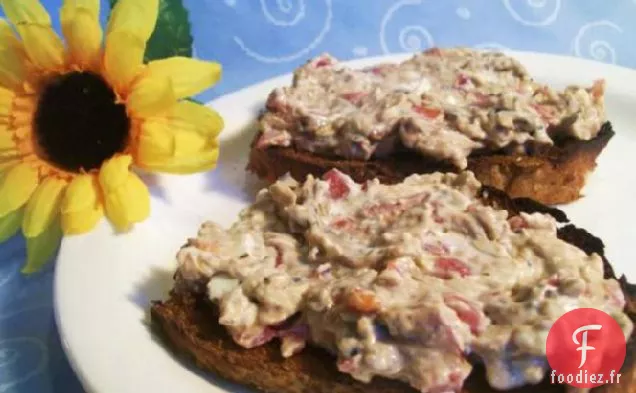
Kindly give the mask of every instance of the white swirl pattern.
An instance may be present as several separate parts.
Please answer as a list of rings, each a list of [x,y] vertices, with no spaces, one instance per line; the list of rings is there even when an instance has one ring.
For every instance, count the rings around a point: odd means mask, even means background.
[[[7,393],[18,385],[28,381],[44,372],[49,362],[49,354],[48,349],[44,342],[37,338],[33,337],[18,337],[15,338],[0,340],[0,393]],[[23,359],[29,359],[30,364],[17,364]],[[15,375],[16,370],[19,370],[21,374]],[[25,356],[28,352],[29,356]],[[37,356],[32,353],[35,352]],[[10,369],[14,371],[9,372]]]
[[[496,42],[486,42],[478,44],[472,46],[477,49],[492,50],[510,50],[510,48],[506,46]]]
[[[599,28],[607,28],[621,34],[623,31],[621,27],[611,21],[605,20],[601,20],[599,21],[591,22],[581,27],[574,39],[573,44],[574,52],[576,56],[593,59],[594,60],[610,63],[616,63],[617,59],[615,48],[607,41],[600,39],[592,39],[585,51],[583,47],[583,40],[587,38],[588,34]]]
[[[524,16],[513,6],[513,2],[516,5],[524,2],[521,0],[503,0],[503,3],[510,14],[515,20],[524,25],[531,26],[545,26],[553,24],[556,20],[561,9],[561,0],[524,0],[527,7],[532,10],[535,17]],[[545,10],[546,15],[542,17],[540,16],[536,17],[538,10]],[[548,3],[553,4],[550,8]]]
[[[257,60],[263,63],[282,63],[292,61],[300,58],[316,48],[322,41],[331,28],[333,16],[333,7],[332,0],[324,0],[328,11],[322,29],[314,40],[305,47],[294,53],[282,56],[269,56],[261,54],[251,48],[238,36],[232,37],[236,43],[248,56]],[[305,18],[306,14],[305,7],[305,0],[296,0],[298,4],[297,13],[290,21],[285,21],[275,18],[268,8],[265,0],[261,0],[261,7],[267,21],[272,24],[279,27],[288,27],[296,25]],[[295,8],[291,2],[293,0],[276,0],[278,9],[281,13],[288,14]]]
[[[398,40],[400,47],[400,51],[409,51],[407,52],[420,51],[435,45],[433,37],[424,26],[410,25],[402,28],[399,33]],[[387,28],[389,23],[394,17],[397,12],[403,8],[409,6],[413,6],[422,4],[422,0],[401,0],[390,7],[382,19],[380,31],[380,42],[383,53],[388,54],[393,53],[389,48],[387,41]]]
[[[19,265],[15,264],[14,265],[11,269],[6,272],[4,272],[0,273],[0,288],[1,288],[6,285],[18,274],[19,270]]]
[[[305,2],[302,0],[294,2],[298,5],[298,10],[292,20],[288,21],[277,19],[271,12],[265,1],[266,0],[261,0],[261,8],[263,13],[269,22],[277,26],[293,26],[300,22],[305,16],[306,9],[305,8]],[[276,0],[279,12],[280,10],[282,14],[290,15],[294,8],[294,3],[292,3],[292,0]]]

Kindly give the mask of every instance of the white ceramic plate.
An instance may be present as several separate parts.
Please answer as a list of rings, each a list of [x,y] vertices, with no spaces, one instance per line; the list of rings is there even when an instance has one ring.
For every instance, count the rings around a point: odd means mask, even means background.
[[[255,179],[244,171],[250,141],[253,134],[253,122],[267,95],[273,88],[291,82],[288,75],[256,85],[219,99],[210,104],[226,118],[226,129],[222,135],[222,153],[218,169],[211,173],[184,177],[158,177],[153,188],[152,217],[125,236],[115,236],[108,224],[102,223],[93,233],[64,240],[57,264],[55,291],[56,316],[62,341],[71,363],[88,391],[108,393],[145,392],[239,392],[239,387],[220,383],[184,366],[151,337],[147,327],[147,311],[151,300],[164,298],[170,288],[175,265],[173,257],[186,238],[195,235],[201,222],[209,218],[227,226],[232,223],[240,209],[249,203],[259,185]],[[590,84],[595,78],[607,79],[607,109],[617,134],[600,157],[597,170],[589,179],[585,198],[564,208],[573,222],[605,240],[608,256],[619,274],[624,273],[632,280],[636,278],[636,251],[633,225],[636,220],[636,115],[636,71],[578,59],[527,53],[512,53],[540,80],[559,86],[572,83]],[[406,56],[358,60],[351,65],[365,66],[383,61],[400,61]]]

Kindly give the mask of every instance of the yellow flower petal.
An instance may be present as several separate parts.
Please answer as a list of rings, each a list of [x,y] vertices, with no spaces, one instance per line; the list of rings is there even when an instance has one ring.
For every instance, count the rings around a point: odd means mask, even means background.
[[[160,156],[146,157],[136,165],[141,168],[153,171],[177,174],[189,174],[211,170],[216,167],[219,153],[218,147],[214,147],[204,151],[189,156],[177,157]]]
[[[64,235],[78,235],[86,233],[94,229],[104,215],[101,206],[100,208],[78,212],[70,212],[62,215],[62,227]]]
[[[0,18],[0,85],[4,86],[12,90],[16,90],[20,88],[26,77],[26,73],[24,51],[22,44],[15,35],[13,29],[5,19]]]
[[[44,6],[37,0],[1,0],[0,2],[5,13],[9,20],[16,26],[21,24],[30,23],[45,25],[50,25],[51,21],[50,17]]]
[[[191,154],[195,154],[199,151],[204,150],[209,143],[214,141],[202,135],[194,132],[190,132],[170,127],[169,123],[145,122],[142,127],[139,139],[139,144],[138,157],[143,160],[143,157],[162,156],[183,156]]]
[[[29,238],[38,236],[47,228],[50,226],[54,219],[59,213],[59,208],[67,182],[63,180],[53,177],[47,178],[37,187],[26,206],[23,224],[23,232],[25,236]]]
[[[13,135],[9,133],[6,127],[6,125],[2,125],[1,127],[0,125],[0,152],[7,151],[12,151],[16,149],[16,144],[13,138]]]
[[[32,195],[38,184],[38,173],[29,163],[21,163],[10,168],[0,180],[0,216],[3,216],[23,206]]]
[[[153,115],[159,115],[170,109],[176,105],[176,101],[170,78],[156,78],[146,75],[136,83],[128,99],[127,108],[131,117],[136,118],[143,118]]]
[[[57,218],[46,230],[36,237],[26,238],[27,258],[26,264],[22,269],[22,274],[31,274],[40,271],[51,259],[55,254],[60,244],[62,233],[59,221]]]
[[[19,40],[15,34],[13,28],[6,19],[0,17],[0,46],[16,45],[20,43]]]
[[[121,95],[128,95],[129,86],[141,71],[142,69],[143,58],[146,47],[145,42],[136,36],[126,32],[110,33],[106,42],[104,58],[104,72],[107,80],[115,89]]]
[[[218,158],[218,145],[215,139],[219,131],[223,126],[223,121],[217,113],[200,105],[189,102],[179,102],[169,114],[164,117],[153,117],[145,121],[141,126],[135,159],[135,163],[140,167],[147,169],[173,173],[191,173],[210,169],[214,167]]]
[[[70,183],[67,188],[60,208],[62,213],[77,212],[85,210],[98,208],[100,204],[99,199],[99,182],[95,176],[88,174],[76,176]],[[119,183],[119,178],[114,180]]]
[[[62,30],[67,42],[70,58],[73,63],[83,69],[89,69],[94,67],[98,64],[101,55],[102,31],[99,20],[100,4],[99,0],[66,0],[61,10],[60,17],[62,26]]]
[[[42,6],[38,0],[2,0],[1,4],[8,18],[16,28],[23,41],[24,48],[29,58],[35,67],[41,70],[48,71],[54,71],[60,69],[64,63],[64,45],[51,26],[51,21],[46,9]]]
[[[131,33],[145,43],[150,37],[155,28],[159,10],[159,0],[119,0],[113,9],[110,16],[107,29],[108,39],[112,33],[116,32],[125,31]]]
[[[15,97],[15,93],[12,91],[2,87],[0,87],[0,116],[7,117],[12,113],[12,108]]]
[[[129,230],[132,224],[142,221],[147,218],[150,212],[150,197],[149,192],[145,184],[134,174],[129,171],[131,160],[131,156],[118,156],[105,163],[100,171],[99,178],[99,182],[102,188],[105,211],[106,215],[118,230],[123,231]]]
[[[0,218],[0,243],[4,242],[13,236],[17,233],[21,226],[23,214],[23,209],[18,209]]]
[[[180,130],[189,131],[211,138],[215,138],[221,132],[224,127],[224,123],[223,119],[217,112],[210,108],[190,101],[181,101],[174,107],[170,113],[164,116],[150,117],[145,123],[152,124],[164,124],[172,130]]]
[[[182,57],[172,57],[170,58],[149,62],[148,66],[148,70],[153,76],[171,79],[176,98],[179,99],[195,95],[217,83],[221,75],[221,66],[217,63],[204,61]]]
[[[102,166],[99,175],[99,183],[102,187],[106,187],[110,189],[116,189],[122,187],[127,180],[127,177],[132,161],[131,155],[120,155],[107,160]]]
[[[136,161],[143,161],[145,157],[162,156],[172,156],[174,153],[174,136],[162,127],[155,127],[149,126],[147,123],[142,126],[135,158],[135,164],[139,163]]]
[[[0,176],[1,176],[7,171],[15,165],[16,165],[17,161],[18,160],[10,159],[3,159],[1,153],[0,154]]]
[[[99,194],[99,184],[96,177],[91,175],[79,175],[73,179],[67,188],[65,194],[61,207],[61,223],[64,234],[71,235],[84,233],[92,230],[103,216],[103,209],[101,205]]]

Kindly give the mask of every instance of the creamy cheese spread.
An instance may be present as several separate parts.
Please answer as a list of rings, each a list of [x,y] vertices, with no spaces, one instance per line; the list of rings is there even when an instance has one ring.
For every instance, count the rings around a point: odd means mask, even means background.
[[[317,57],[295,71],[292,87],[276,88],[268,98],[265,112],[260,120],[261,134],[257,147],[291,146],[311,152],[355,159],[367,159],[385,156],[399,149],[410,149],[432,158],[452,163],[461,169],[466,168],[468,155],[477,152],[527,152],[537,145],[551,145],[556,140],[566,138],[589,140],[596,136],[605,120],[604,95],[604,81],[596,81],[591,87],[569,86],[560,91],[534,81],[526,70],[516,59],[497,52],[487,52],[461,48],[443,49],[437,48],[414,56],[401,64],[381,64],[367,69],[352,69],[344,66],[328,54]]]
[[[185,280],[207,283],[207,295],[220,309],[219,323],[226,327],[236,342],[247,349],[262,345],[275,338],[280,339],[282,354],[288,358],[309,344],[323,348],[336,356],[338,369],[365,383],[377,376],[400,380],[423,392],[458,392],[476,362],[484,365],[489,383],[498,390],[540,382],[548,368],[545,345],[548,330],[557,318],[574,308],[587,307],[601,309],[615,318],[628,338],[634,326],[622,310],[626,301],[616,279],[603,279],[603,263],[600,255],[590,255],[557,238],[557,222],[550,216],[538,213],[510,216],[508,212],[485,205],[477,196],[480,185],[472,173],[413,175],[398,185],[381,185],[377,180],[360,185],[334,169],[320,179],[310,177],[302,184],[286,176],[259,193],[255,203],[241,213],[238,221],[227,230],[209,221],[203,224],[197,236],[178,252],[179,273]]]

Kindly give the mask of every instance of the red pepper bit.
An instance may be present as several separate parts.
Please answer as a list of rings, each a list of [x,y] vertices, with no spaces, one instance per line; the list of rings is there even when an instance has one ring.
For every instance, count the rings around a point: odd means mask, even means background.
[[[330,59],[325,57],[318,60],[314,63],[315,68],[319,68],[331,65],[332,64]]]
[[[489,96],[485,94],[477,92],[473,93],[474,100],[473,104],[479,107],[487,107],[491,105]]]
[[[435,256],[441,256],[446,255],[450,252],[447,246],[440,242],[436,243],[424,244],[423,246],[424,250]]]
[[[482,332],[484,327],[483,322],[485,318],[481,311],[474,306],[461,296],[454,294],[444,295],[444,300],[447,306],[454,310],[460,320],[467,324],[470,328],[473,334],[478,334]]]
[[[429,107],[421,105],[413,105],[413,110],[417,113],[427,118],[431,119],[435,119],[439,117],[442,113],[442,110],[438,108]]]
[[[356,312],[368,314],[373,313],[379,310],[380,306],[376,299],[374,293],[360,289],[353,289],[348,295],[346,299],[346,304],[348,308]]]
[[[528,228],[528,224],[527,221],[520,216],[512,216],[508,221],[512,230],[512,231],[516,233],[521,232],[522,229],[527,228]]]
[[[336,220],[332,221],[331,226],[336,229],[342,229],[346,230],[350,228],[354,223],[354,222],[351,218],[343,217],[345,218],[340,217],[342,218],[337,218]]]
[[[557,287],[560,285],[560,279],[557,275],[550,277],[547,282],[550,285]]]
[[[461,277],[465,277],[471,274],[470,268],[467,264],[460,260],[455,258],[449,257],[442,257],[436,259],[435,264],[435,275],[440,278],[445,279],[449,279],[457,275]]]
[[[592,84],[594,85],[590,88],[590,92],[593,98],[597,99],[601,98],[604,94],[605,90],[605,81],[603,80],[597,80]]]
[[[348,185],[343,177],[341,173],[335,170],[330,170],[323,175],[323,179],[329,183],[329,191],[331,198],[336,199],[340,199],[345,197],[349,194],[350,190]]]
[[[457,76],[456,83],[456,87],[463,87],[471,81],[471,79],[465,75],[464,74],[460,74]]]
[[[364,92],[351,92],[349,93],[345,93],[340,95],[342,98],[354,104],[359,104],[359,102],[368,94]]]

